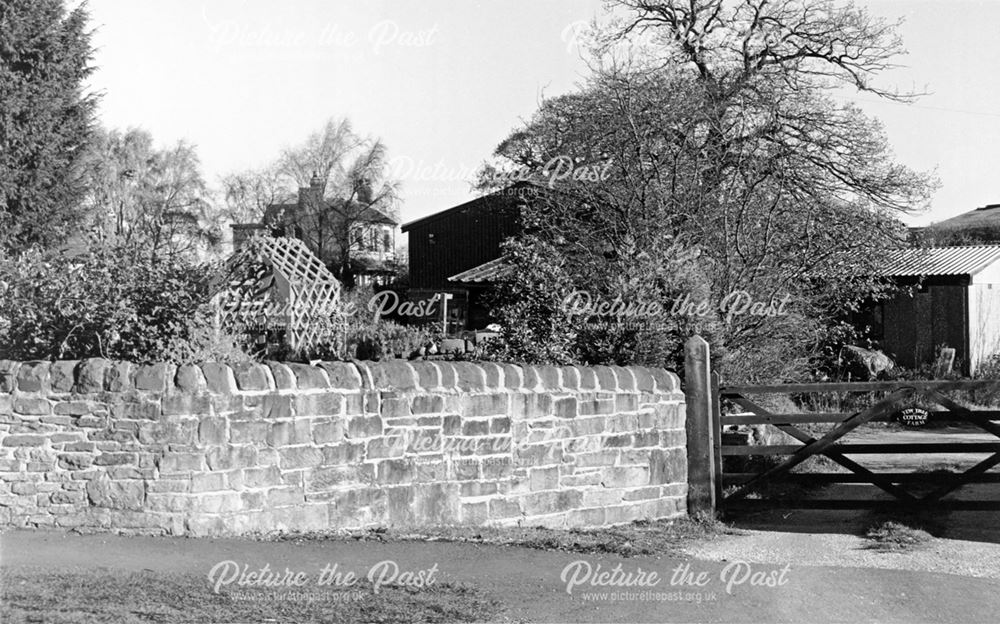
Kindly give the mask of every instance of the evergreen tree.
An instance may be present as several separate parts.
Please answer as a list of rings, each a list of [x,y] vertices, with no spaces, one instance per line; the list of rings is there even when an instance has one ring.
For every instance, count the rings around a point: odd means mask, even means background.
[[[93,70],[90,33],[87,29],[88,14],[82,5],[69,12],[62,0],[0,0],[0,251],[17,252],[33,245],[55,246],[72,233],[72,227],[80,222],[81,203],[85,192],[82,161],[91,137],[96,97],[85,92],[84,83]]]

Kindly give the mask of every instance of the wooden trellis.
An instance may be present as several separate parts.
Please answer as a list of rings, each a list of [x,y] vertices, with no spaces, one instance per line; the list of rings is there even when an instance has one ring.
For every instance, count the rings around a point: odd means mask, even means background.
[[[284,341],[293,349],[313,346],[333,338],[342,309],[340,283],[302,241],[296,238],[255,236],[226,261],[214,300],[221,325],[243,332],[262,332],[284,331]]]

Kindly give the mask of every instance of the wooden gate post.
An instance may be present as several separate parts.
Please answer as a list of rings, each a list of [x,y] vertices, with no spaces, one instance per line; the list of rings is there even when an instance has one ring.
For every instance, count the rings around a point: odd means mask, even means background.
[[[687,506],[689,515],[703,513],[714,514],[716,505],[716,475],[715,456],[713,404],[711,388],[711,374],[708,342],[696,334],[685,343],[685,376],[686,418],[685,425],[687,440],[688,486]]]

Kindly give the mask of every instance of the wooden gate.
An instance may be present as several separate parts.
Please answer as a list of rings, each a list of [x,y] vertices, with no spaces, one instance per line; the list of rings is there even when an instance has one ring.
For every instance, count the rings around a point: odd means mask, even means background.
[[[916,381],[758,385],[720,385],[718,374],[709,370],[707,344],[698,337],[689,342],[686,391],[688,395],[689,509],[700,511],[718,508],[725,510],[766,508],[860,509],[865,508],[931,508],[953,510],[1000,510],[1000,488],[985,500],[962,500],[951,496],[968,484],[1000,483],[1000,472],[990,472],[1000,459],[1000,409],[970,409],[948,395],[960,391],[985,391],[994,398],[1000,393],[1000,380]],[[874,471],[864,465],[864,456],[878,454],[944,454],[966,453],[986,456],[964,470],[908,471]],[[901,429],[887,427],[878,432],[877,443],[851,441],[844,438],[865,424],[893,420],[902,407],[918,404],[927,411],[927,442],[891,442]],[[801,405],[803,397],[829,396],[835,394],[840,404],[860,405],[859,396],[870,398],[864,406],[847,411],[778,411],[764,407],[762,398],[770,396],[772,404]],[[761,425],[783,434],[779,443],[735,443],[728,429],[735,425]],[[816,496],[816,487],[838,484],[870,484],[885,493],[871,498]],[[934,424],[941,423],[971,423],[990,436],[986,441],[951,441],[948,434],[934,435]],[[727,458],[763,458],[734,470],[732,464],[739,463]],[[821,434],[808,431],[810,423],[828,423],[829,429]],[[814,461],[807,471],[795,470],[813,457],[825,457],[828,461]],[[798,399],[774,402],[781,395]],[[821,470],[839,465],[841,472]],[[711,465],[705,466],[703,460],[710,458]]]

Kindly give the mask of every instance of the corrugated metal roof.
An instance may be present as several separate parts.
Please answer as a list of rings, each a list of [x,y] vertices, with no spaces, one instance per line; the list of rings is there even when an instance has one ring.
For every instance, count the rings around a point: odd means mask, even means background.
[[[903,277],[965,275],[974,275],[1000,259],[1000,245],[980,245],[973,246],[933,247],[898,250],[889,254],[881,273],[885,276]]]
[[[498,258],[472,268],[448,278],[448,281],[467,283],[483,283],[492,281],[505,273],[509,269],[502,262],[502,258]]]

